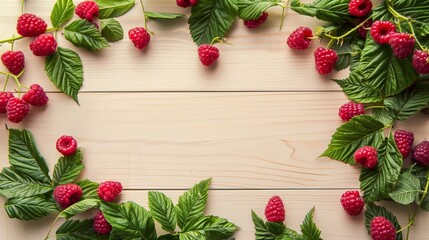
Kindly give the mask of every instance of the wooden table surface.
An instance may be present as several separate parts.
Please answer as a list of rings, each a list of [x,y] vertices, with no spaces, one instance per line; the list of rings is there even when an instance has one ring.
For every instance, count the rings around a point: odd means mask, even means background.
[[[74,135],[84,152],[86,167],[82,176],[98,182],[109,180],[121,181],[125,189],[120,200],[133,200],[147,207],[147,191],[153,189],[162,190],[174,200],[185,190],[202,179],[213,177],[208,204],[208,213],[226,217],[241,227],[236,236],[238,240],[255,239],[250,210],[254,210],[261,215],[270,196],[279,195],[284,199],[287,213],[286,224],[296,230],[310,207],[316,206],[315,219],[325,240],[367,239],[363,216],[349,217],[338,202],[344,190],[358,188],[358,169],[335,161],[317,158],[327,145],[333,132],[341,123],[337,113],[339,106],[347,100],[337,85],[328,79],[346,77],[347,71],[320,77],[314,69],[313,51],[320,44],[315,41],[308,50],[300,52],[290,50],[285,43],[287,36],[297,27],[303,25],[314,27],[321,23],[289,11],[283,30],[278,31],[281,9],[272,9],[267,23],[258,29],[250,30],[244,28],[241,21],[236,23],[227,40],[234,45],[218,44],[222,56],[215,67],[206,70],[199,62],[196,45],[191,40],[186,20],[150,22],[149,27],[156,33],[146,51],[138,52],[127,38],[98,53],[94,53],[78,50],[84,63],[84,84],[79,96],[81,106],[76,105],[71,99],[58,92],[43,73],[43,58],[33,57],[28,48],[28,40],[18,41],[15,48],[24,49],[27,61],[23,82],[27,85],[38,82],[47,90],[50,101],[46,108],[34,109],[23,123],[18,125],[8,123],[9,127],[30,129],[34,134],[40,149],[52,168],[59,156],[55,148],[55,139],[64,134]],[[0,239],[14,240],[43,239],[54,217],[30,223],[9,219],[2,209],[0,215]],[[10,37],[15,31],[15,23],[20,10],[20,0],[2,0],[0,11],[0,39]],[[188,13],[189,9],[178,8],[173,0],[146,0],[146,8],[155,11]],[[54,0],[27,1],[26,11],[35,13],[48,21]],[[407,129],[415,131],[417,140],[421,140],[429,135],[428,122],[417,116],[404,123]],[[141,7],[137,5],[132,11],[119,19],[126,32],[132,27],[143,25]],[[428,239],[425,225],[429,224],[428,214],[419,214],[411,239]],[[7,132],[4,128],[0,133],[0,167],[7,166]],[[406,213],[392,203],[389,208],[399,215],[402,225],[406,222]],[[59,46],[70,46],[63,37],[59,37]],[[9,48],[6,44],[0,48],[1,53]],[[0,116],[0,122],[6,122],[5,116]]]

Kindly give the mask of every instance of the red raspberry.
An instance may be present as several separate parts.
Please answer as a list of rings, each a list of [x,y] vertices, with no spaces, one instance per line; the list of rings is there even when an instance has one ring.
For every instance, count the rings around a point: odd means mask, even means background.
[[[8,101],[12,98],[14,98],[14,96],[12,92],[7,91],[5,92],[0,92],[0,113],[7,113],[6,108]]]
[[[70,183],[68,184],[60,185],[55,188],[54,191],[54,197],[57,203],[64,209],[72,205],[80,200],[82,196],[82,188],[79,186],[75,184]]]
[[[34,84],[30,86],[30,88],[26,94],[24,94],[23,99],[26,102],[32,105],[39,106],[41,106],[46,105],[49,99],[46,94],[44,90],[41,86],[37,84]]]
[[[269,200],[266,206],[265,211],[265,215],[266,219],[270,222],[283,222],[285,219],[285,211],[284,206],[282,200],[279,196],[274,196],[269,199]]]
[[[421,74],[425,74],[429,73],[429,55],[427,51],[415,50],[413,56],[412,60],[412,64],[414,68],[417,72]]]
[[[57,43],[53,35],[51,34],[43,34],[34,39],[30,44],[30,48],[34,55],[37,56],[47,56],[52,54],[56,52],[57,47]]]
[[[409,154],[411,152],[411,148],[414,140],[414,134],[411,132],[410,132],[403,130],[397,130],[394,135],[394,139],[397,146],[403,158],[406,158]]]
[[[348,6],[349,14],[356,17],[364,17],[368,15],[371,11],[372,7],[372,2],[369,0],[351,0]]]
[[[424,167],[429,167],[429,141],[424,141],[420,143],[414,148],[412,158],[415,162]]]
[[[398,59],[402,59],[406,58],[413,52],[415,43],[415,40],[413,36],[409,34],[405,33],[392,33],[390,38],[389,43],[392,48],[394,54]]]
[[[371,236],[373,240],[395,240],[396,238],[396,230],[394,226],[390,221],[385,218],[381,216],[377,216],[371,221],[370,228]]]
[[[244,25],[248,28],[255,28],[259,26],[263,23],[265,22],[268,17],[268,13],[267,12],[263,12],[257,19],[251,20],[246,20],[244,21]]]
[[[30,105],[22,100],[17,98],[10,98],[8,102],[7,103],[6,108],[7,116],[9,121],[15,123],[19,123],[26,117],[29,112],[30,108]]]
[[[363,26],[359,28],[358,27],[357,33],[359,38],[364,39],[366,39],[367,32],[370,27],[372,26],[373,22],[371,19],[367,21],[363,24]]]
[[[376,167],[378,163],[378,153],[376,148],[369,146],[365,146],[360,148],[354,153],[354,160],[365,168],[372,169]]]
[[[81,2],[76,6],[75,11],[76,15],[83,19],[85,19],[91,22],[95,19],[93,18],[97,18],[99,14],[99,9],[97,3],[93,1],[84,1],[82,2]]]
[[[389,41],[392,33],[396,32],[396,28],[394,24],[392,22],[388,21],[375,21],[372,25],[370,31],[371,34],[374,41],[380,44],[387,44]]]
[[[359,215],[362,211],[364,207],[364,202],[358,191],[346,191],[341,197],[340,202],[346,212],[350,215],[355,216]]]
[[[365,108],[364,110],[364,105],[360,103],[350,102],[349,102],[342,105],[339,110],[339,114],[340,118],[344,121],[348,121],[354,117],[360,115],[364,114]]]
[[[187,8],[187,7],[196,5],[198,2],[198,0],[176,0],[176,4],[180,7]]]
[[[96,233],[102,235],[108,235],[112,231],[112,227],[105,218],[102,212],[100,211],[98,211],[94,217],[93,220],[93,228]]]
[[[313,36],[312,31],[310,28],[301,26],[292,32],[289,36],[287,40],[287,43],[289,47],[293,49],[302,50],[307,49],[312,40],[308,38],[314,37]]]
[[[143,49],[149,44],[151,37],[150,35],[145,28],[141,27],[137,27],[130,29],[128,33],[129,38],[137,49],[141,50]]]
[[[76,139],[75,139],[71,136],[63,135],[57,140],[56,144],[56,148],[59,152],[65,156],[73,155],[76,151],[78,146]]]
[[[102,183],[101,183],[99,187],[98,188],[98,194],[99,198],[103,200],[103,201],[110,202],[114,201],[117,197],[122,191],[123,188],[120,182],[111,181],[107,181]]]
[[[1,55],[1,59],[4,66],[5,65],[9,72],[15,75],[19,75],[22,71],[24,69],[25,63],[25,58],[23,52],[19,51],[7,51]]]
[[[190,5],[193,6],[197,4],[199,0],[189,0]]]
[[[198,47],[198,52],[199,58],[202,64],[206,66],[209,66],[213,64],[219,57],[219,50],[215,46],[207,44],[203,44]]]
[[[332,49],[327,49],[320,47],[318,47],[314,53],[316,68],[317,71],[321,74],[329,74],[333,69],[338,59],[338,56],[336,52]]]
[[[24,37],[35,37],[45,32],[47,28],[47,26],[46,22],[42,19],[33,14],[26,13],[21,15],[18,19],[16,28],[18,33],[19,34]]]

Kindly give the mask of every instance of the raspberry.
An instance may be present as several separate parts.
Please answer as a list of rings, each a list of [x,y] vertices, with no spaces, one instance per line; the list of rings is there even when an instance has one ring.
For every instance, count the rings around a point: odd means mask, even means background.
[[[60,185],[55,188],[54,191],[54,197],[57,203],[64,209],[70,206],[79,201],[82,196],[82,188],[79,186],[75,184],[70,183],[68,184]]]
[[[25,62],[25,58],[23,52],[19,51],[7,51],[1,55],[1,59],[3,64],[7,68],[9,72],[15,75],[19,75],[22,71],[24,68]]]
[[[255,28],[259,26],[263,23],[265,22],[268,17],[268,13],[267,12],[263,12],[257,19],[251,20],[246,20],[244,21],[244,25],[248,28]]]
[[[99,9],[97,3],[93,1],[84,1],[82,2],[81,2],[76,6],[75,11],[76,15],[83,19],[85,19],[91,22],[95,19],[93,18],[97,18],[99,14]]]
[[[364,39],[366,39],[367,31],[368,31],[367,29],[371,27],[373,23],[374,22],[370,19],[364,23],[362,27],[358,28],[357,33],[359,38]]]
[[[348,6],[349,14],[356,17],[364,17],[368,15],[371,11],[372,7],[372,2],[369,0],[351,0]]]
[[[219,57],[219,50],[215,46],[207,44],[203,44],[198,47],[198,52],[199,58],[202,64],[206,66],[209,66],[213,64]]]
[[[301,26],[292,32],[289,36],[287,40],[287,43],[289,47],[293,49],[302,50],[307,49],[312,40],[308,38],[314,37],[313,36],[312,31],[310,28]]]
[[[369,146],[365,146],[360,148],[354,153],[354,160],[365,168],[372,169],[376,167],[378,163],[378,153],[376,148]]]
[[[25,13],[27,14],[22,14],[18,19],[16,28],[18,33],[19,34],[24,37],[35,37],[45,32],[47,28],[47,26],[46,22],[42,19],[33,14],[31,14]]]
[[[360,115],[364,114],[365,108],[364,110],[364,105],[360,103],[350,102],[349,102],[342,105],[339,110],[339,114],[340,118],[344,121],[348,121],[354,117]]]
[[[396,30],[395,26],[392,22],[388,21],[375,21],[372,25],[370,31],[371,34],[374,41],[380,44],[387,44],[389,41],[392,33],[396,32]]]
[[[6,110],[8,119],[10,122],[17,123],[21,122],[27,115],[29,112],[30,108],[29,104],[20,99],[16,98],[10,98],[8,102],[7,101]]]
[[[0,92],[0,113],[7,113],[6,108],[8,101],[12,98],[14,98],[14,96],[12,92],[7,91],[5,92]]]
[[[265,215],[266,219],[270,222],[283,222],[285,219],[285,211],[284,206],[282,200],[279,196],[274,196],[269,199],[269,200],[266,206],[265,211]]]
[[[41,106],[46,105],[49,99],[46,94],[44,90],[41,86],[37,84],[34,84],[30,86],[30,88],[26,94],[24,94],[23,99],[26,102],[32,105],[39,106]]]
[[[377,216],[376,218],[375,216],[371,222],[370,227],[371,236],[373,240],[395,240],[396,238],[396,230],[394,226],[390,221],[385,218],[381,216]]]
[[[341,197],[340,202],[346,212],[350,215],[355,216],[359,215],[362,211],[364,207],[364,202],[358,191],[346,191]]]
[[[99,187],[98,188],[98,194],[99,198],[103,200],[103,201],[110,202],[114,201],[116,198],[121,192],[123,188],[120,182],[111,181],[107,181],[102,183],[101,183]]]
[[[394,55],[399,59],[403,59],[407,57],[413,52],[415,43],[415,40],[413,36],[409,34],[405,33],[392,33],[390,38],[389,43],[392,48]]]
[[[30,44],[30,48],[34,55],[37,56],[47,56],[52,54],[55,53],[57,47],[57,43],[53,35],[51,34],[43,34],[34,39]]]
[[[198,2],[198,0],[176,0],[176,4],[180,7],[187,8],[187,7],[196,5]]]
[[[415,147],[413,151],[412,158],[415,162],[424,167],[429,167],[429,141],[424,141],[415,146]]]
[[[137,49],[141,50],[143,49],[149,44],[151,37],[150,35],[145,28],[141,27],[137,27],[130,29],[128,33],[129,38]]]
[[[112,231],[112,227],[105,218],[102,212],[100,211],[98,211],[94,217],[93,220],[93,228],[95,232],[101,235],[107,235]]]
[[[59,152],[65,156],[73,155],[76,151],[78,146],[77,143],[77,141],[71,136],[63,135],[57,140],[56,144],[56,148]]]
[[[414,68],[417,72],[421,74],[425,74],[429,73],[429,55],[427,51],[415,50],[413,56],[412,60],[412,64]]]
[[[409,154],[411,152],[411,148],[414,140],[414,134],[411,132],[410,132],[403,130],[397,130],[394,135],[394,139],[397,146],[403,158],[406,158]]]
[[[321,47],[318,47],[314,53],[316,68],[317,71],[321,74],[326,74],[330,73],[333,69],[338,59],[338,55],[337,54],[334,50],[330,49],[326,49]]]

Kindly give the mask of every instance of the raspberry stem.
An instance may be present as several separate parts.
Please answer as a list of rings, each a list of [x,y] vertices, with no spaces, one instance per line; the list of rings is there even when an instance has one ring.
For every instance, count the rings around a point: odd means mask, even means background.
[[[142,8],[144,19],[144,26],[146,27],[144,27],[146,30],[147,31],[152,35],[154,35],[154,32],[150,31],[148,28],[147,21],[148,23],[148,18],[146,17],[146,13],[144,5],[142,0],[139,0],[140,4]]]
[[[361,27],[369,20],[373,17],[370,16],[369,17],[356,26],[352,29],[340,36],[333,36],[329,34],[324,34],[322,35],[331,39],[330,45],[333,40],[337,40],[337,44],[338,43],[344,38],[354,32]]]
[[[23,36],[19,35],[17,36],[13,36],[13,37],[8,39],[0,40],[0,46],[3,43],[9,43],[13,44],[16,41],[24,38]],[[49,28],[45,31],[46,33],[53,32],[60,30],[59,28]]]
[[[6,86],[9,80],[9,77],[12,77],[15,81],[18,87],[18,98],[20,98],[21,90],[22,88],[26,88],[29,89],[29,87],[27,87],[21,84],[19,80],[19,77],[21,77],[24,71],[24,69],[19,75],[15,75],[13,74],[0,71],[0,74],[7,76],[6,82],[5,83],[3,92],[6,88]]]
[[[50,238],[50,234],[52,230],[59,218],[61,214],[61,212],[55,219],[53,223],[52,223],[48,232],[45,238],[45,240],[48,240]]]
[[[25,6],[25,0],[21,0],[21,14],[25,13],[24,12]]]
[[[282,13],[280,25],[280,30],[282,30],[283,25],[286,14],[286,10],[289,8],[290,2],[292,0],[287,0],[286,4],[284,5],[278,4],[278,6],[282,7]]]

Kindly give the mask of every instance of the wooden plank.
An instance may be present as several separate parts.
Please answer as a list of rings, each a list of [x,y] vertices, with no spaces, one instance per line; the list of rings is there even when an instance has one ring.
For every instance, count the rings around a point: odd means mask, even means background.
[[[366,233],[364,225],[364,218],[363,214],[357,217],[352,217],[346,214],[339,203],[339,199],[343,191],[339,190],[317,190],[299,191],[295,190],[287,191],[259,191],[243,190],[239,191],[218,190],[214,191],[210,191],[207,214],[217,215],[228,219],[242,228],[236,234],[237,240],[247,240],[254,239],[254,231],[250,213],[251,209],[255,210],[262,218],[266,202],[273,195],[278,195],[282,197],[285,203],[286,211],[286,224],[290,227],[297,230],[308,210],[315,206],[315,220],[317,224],[322,231],[322,238],[328,240],[340,240],[349,239],[358,240],[371,239]],[[0,210],[0,217],[1,223],[0,230],[4,239],[43,239],[47,233],[51,222],[53,221],[53,216],[41,221],[31,223],[8,219],[4,211]],[[427,239],[426,226],[429,223],[428,214],[422,212],[417,215],[416,224],[411,233],[411,239],[416,240],[420,240]],[[147,208],[147,191],[125,191],[121,197],[121,201],[133,200]],[[407,222],[406,217],[406,211],[398,210],[398,205],[392,204],[388,204],[388,209],[394,212],[399,218],[401,224],[405,226]],[[176,202],[178,197],[183,191],[163,191]],[[169,181],[174,181],[173,177]],[[212,179],[216,183],[217,179]],[[9,230],[14,228],[14,232]]]
[[[197,46],[193,43],[189,33],[188,25],[185,19],[170,22],[162,21],[157,22],[151,21],[148,26],[156,33],[147,50],[140,52],[136,50],[128,39],[127,34],[124,40],[117,43],[112,43],[112,47],[95,54],[84,50],[79,50],[84,63],[85,79],[82,91],[292,91],[339,90],[338,86],[328,79],[333,78],[344,78],[348,73],[344,72],[322,77],[315,71],[313,52],[320,42],[315,41],[307,51],[292,51],[286,44],[286,38],[294,29],[302,25],[313,27],[322,24],[308,17],[298,15],[291,11],[285,20],[285,26],[283,30],[279,31],[281,8],[271,9],[269,20],[261,28],[254,30],[245,29],[241,21],[237,22],[228,37],[232,45],[218,44],[221,54],[218,65],[211,69],[206,69],[199,61],[197,54]],[[43,71],[44,58],[33,56],[29,50],[28,45],[31,39],[26,39],[16,43],[15,48],[23,50],[26,54],[26,72],[23,78],[24,83],[29,85],[35,82],[41,83],[46,90],[56,91],[55,87],[50,83]],[[20,2],[13,0],[3,0],[0,12],[0,19],[1,39],[10,37],[15,32],[16,20],[19,13]],[[155,11],[189,13],[189,10],[180,8],[171,0],[161,0],[157,1],[147,1],[147,9]],[[41,0],[39,1],[27,1],[28,12],[35,12],[48,22],[53,0]],[[130,28],[142,25],[142,17],[141,8],[137,5],[132,11],[119,19],[127,33]],[[59,45],[74,48],[64,38],[59,35]],[[0,50],[5,52],[8,48],[8,44],[4,44]]]
[[[318,158],[329,142],[330,137],[342,122],[337,115],[338,108],[345,100],[343,93],[121,93],[93,93],[81,95],[81,108],[61,94],[49,94],[50,102],[46,108],[38,109],[34,107],[25,122],[19,126],[8,123],[9,127],[28,128],[34,132],[42,152],[52,167],[59,156],[55,149],[55,140],[63,134],[70,134],[76,137],[84,151],[86,168],[84,175],[96,181],[103,181],[109,178],[122,181],[127,189],[184,188],[202,178],[215,177],[217,181],[212,188],[345,188],[358,187],[358,168],[348,166],[339,162]],[[429,135],[429,128],[420,128],[428,122],[425,116],[416,116],[410,123],[405,125],[404,129],[415,130],[417,142]],[[7,130],[0,130],[0,156],[7,157]],[[179,180],[171,181],[171,176],[176,176]],[[0,165],[5,166],[7,161],[2,161]]]

